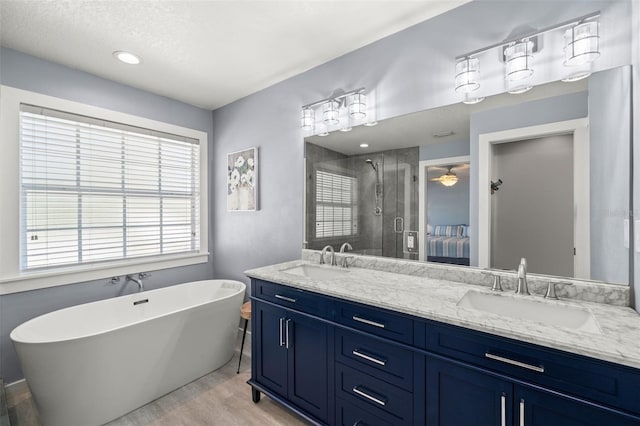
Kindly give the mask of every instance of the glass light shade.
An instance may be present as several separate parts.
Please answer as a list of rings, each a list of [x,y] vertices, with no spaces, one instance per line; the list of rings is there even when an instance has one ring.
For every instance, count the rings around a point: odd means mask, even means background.
[[[452,173],[448,173],[439,177],[438,179],[441,184],[445,186],[450,187],[454,185],[458,182],[458,179],[456,175]]]
[[[339,104],[336,100],[331,100],[324,103],[323,108],[323,119],[326,125],[335,125],[339,123]]]
[[[476,90],[480,87],[479,80],[480,75],[479,66],[479,58],[464,58],[457,61],[455,68],[455,91],[459,93],[468,93]]]
[[[531,65],[533,44],[531,41],[524,41],[513,45],[506,48],[504,52],[505,56],[505,78],[509,81],[514,81],[526,79],[533,74],[533,69]]]
[[[577,25],[567,30],[564,35],[565,43],[564,51],[565,55],[564,65],[568,66],[574,66],[592,62],[599,57],[600,53],[599,48],[599,21],[592,21]]]
[[[313,109],[309,108],[304,108],[301,112],[301,125],[302,129],[307,130],[311,130],[314,128],[315,120],[315,113]]]
[[[360,120],[366,117],[366,95],[362,93],[357,93],[350,96],[350,101],[348,107],[348,112],[351,117],[357,120]]]

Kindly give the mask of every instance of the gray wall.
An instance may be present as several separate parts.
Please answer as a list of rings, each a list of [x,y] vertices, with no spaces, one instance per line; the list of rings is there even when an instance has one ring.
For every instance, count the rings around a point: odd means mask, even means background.
[[[325,98],[337,89],[349,90],[363,86],[375,90],[377,120],[459,102],[459,98],[452,88],[455,56],[507,39],[512,31],[524,25],[541,28],[595,11],[601,11],[603,53],[595,64],[595,69],[605,69],[630,63],[630,2],[539,1],[474,1],[308,71],[288,80],[214,111],[213,215],[215,240],[212,248],[216,276],[243,279],[243,271],[253,267],[299,258],[303,232],[303,137],[299,125],[300,106]],[[224,192],[214,190],[226,186],[225,153],[257,145],[260,149],[260,211],[251,213],[230,213],[225,210]],[[499,87],[490,87],[482,96],[504,91],[499,78]],[[488,128],[481,121],[475,121],[476,135]],[[492,123],[497,131],[504,121],[504,117],[498,122]],[[547,81],[557,80],[559,76],[549,73]],[[471,203],[477,205],[477,196],[471,196]]]
[[[5,48],[0,48],[0,84],[71,100],[207,132],[210,146],[212,141],[212,125],[211,112],[160,96],[139,90]],[[23,322],[34,317],[57,309],[134,292],[134,286],[120,284],[112,285],[105,279],[0,296],[0,375],[8,383],[23,378],[9,334],[12,329]],[[153,272],[145,282],[145,288],[152,289],[174,284],[213,277],[213,262]],[[210,163],[213,150],[209,149]],[[213,236],[210,229],[209,240]]]
[[[631,101],[630,78],[630,67],[625,67],[603,73],[594,74],[589,80],[589,105],[590,167],[591,275],[592,279],[629,284],[629,250],[623,245],[624,229],[624,221],[628,216],[630,205],[630,132],[631,118],[629,108]]]
[[[457,141],[445,142],[419,146],[419,157],[420,161],[432,160],[451,157],[466,156],[470,154],[470,145],[469,140],[461,140]]]

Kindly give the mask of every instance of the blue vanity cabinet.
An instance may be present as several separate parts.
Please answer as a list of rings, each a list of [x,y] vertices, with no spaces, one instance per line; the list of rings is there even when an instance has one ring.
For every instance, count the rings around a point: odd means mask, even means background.
[[[426,416],[428,425],[449,426],[503,425],[508,426],[640,426],[640,407],[637,403],[640,386],[640,374],[637,370],[582,356],[431,321],[426,328],[426,387]]]
[[[309,293],[262,281],[254,280],[252,287],[252,377],[248,383],[253,387],[253,401],[259,402],[260,392],[264,392],[274,399],[284,404],[312,422],[320,424],[328,423],[329,411],[329,387],[333,370],[330,364],[333,333],[331,328],[319,318],[309,315],[304,311],[325,312],[326,301],[319,296],[313,297]],[[253,296],[262,292],[271,296],[263,299]],[[300,310],[288,308],[293,305]],[[280,306],[280,302],[288,307]]]

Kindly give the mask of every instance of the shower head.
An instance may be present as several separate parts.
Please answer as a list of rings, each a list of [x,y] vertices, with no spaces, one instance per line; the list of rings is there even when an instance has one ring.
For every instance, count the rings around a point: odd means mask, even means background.
[[[375,172],[376,170],[376,173],[378,169],[378,165],[376,162],[375,165],[371,159],[368,159],[364,161],[371,165]]]

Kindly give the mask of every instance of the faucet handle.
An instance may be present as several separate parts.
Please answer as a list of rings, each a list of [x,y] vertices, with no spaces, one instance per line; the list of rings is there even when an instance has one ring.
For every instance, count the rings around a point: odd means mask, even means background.
[[[548,281],[548,283],[546,291],[544,297],[545,298],[547,299],[558,300],[558,298],[556,292],[556,287],[555,289],[556,284],[571,285],[572,285],[572,283],[563,281],[559,282]]]
[[[140,279],[143,279],[151,276],[151,274],[149,273],[144,272],[140,272],[138,275],[139,280]]]
[[[500,275],[494,275],[494,281],[491,290],[494,291],[503,291],[503,289],[501,285],[501,279]]]

